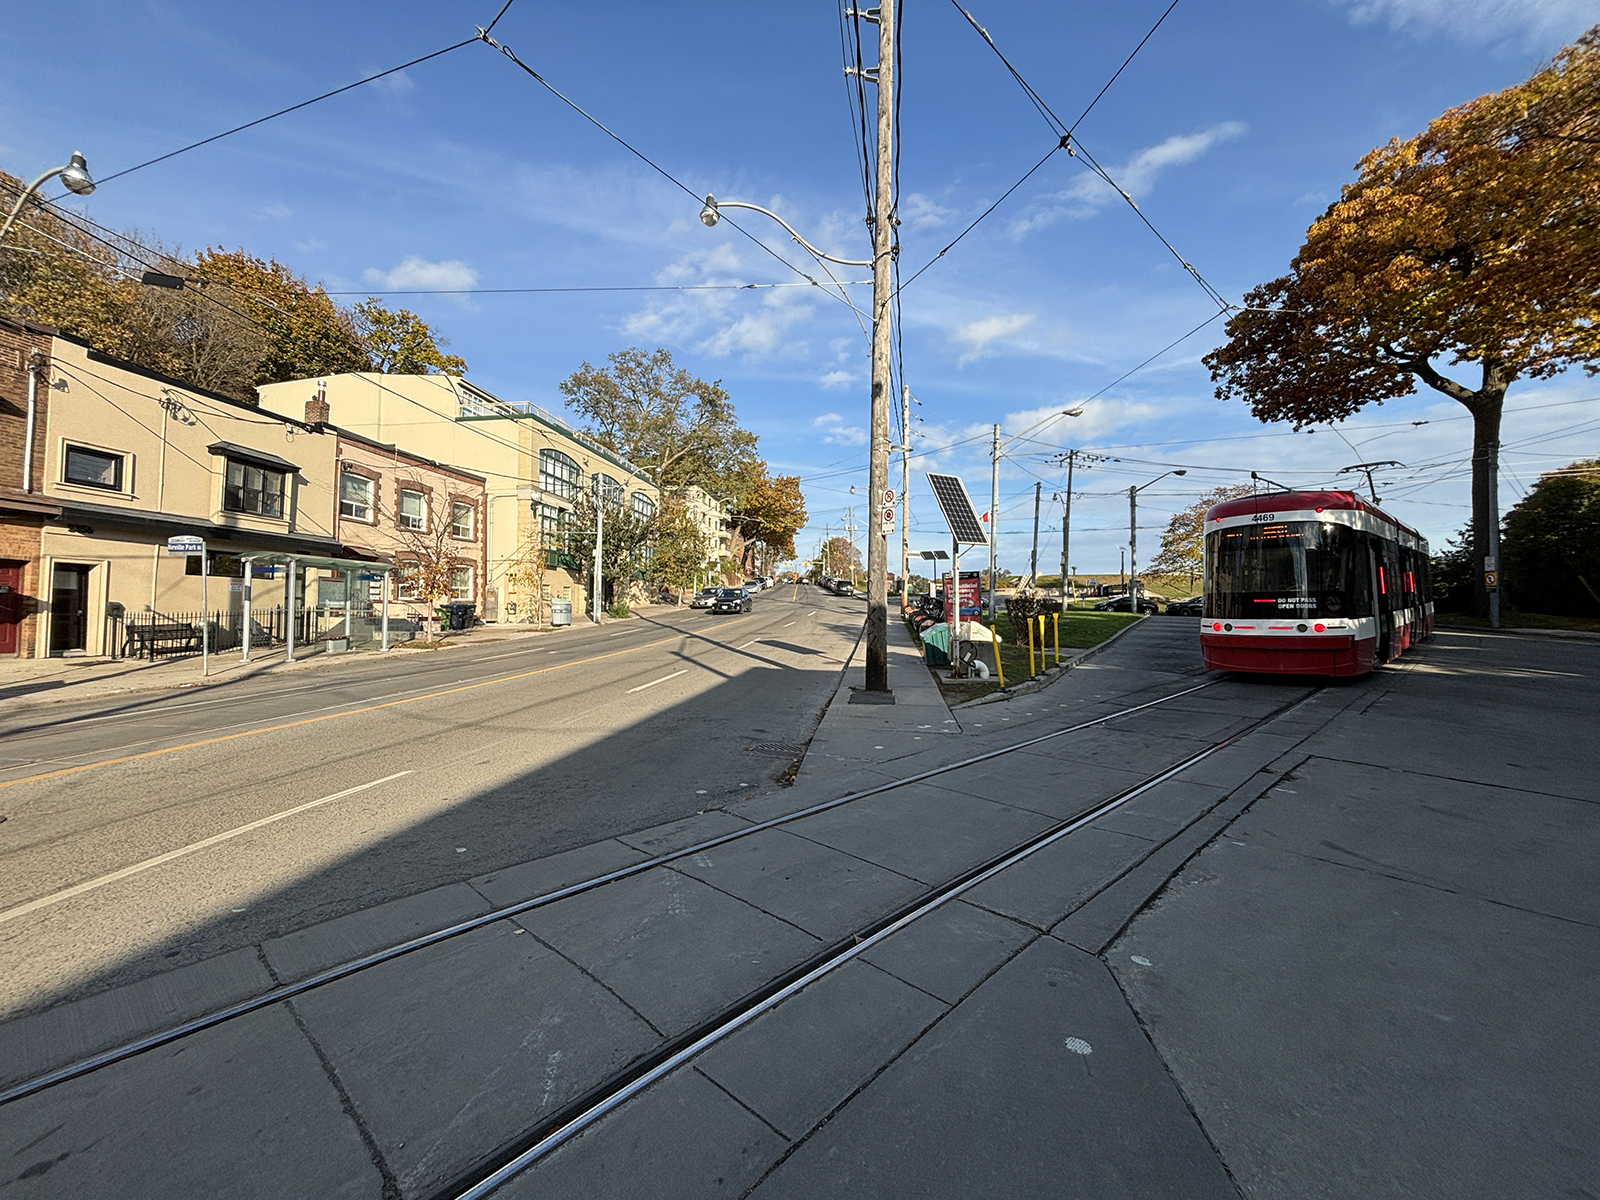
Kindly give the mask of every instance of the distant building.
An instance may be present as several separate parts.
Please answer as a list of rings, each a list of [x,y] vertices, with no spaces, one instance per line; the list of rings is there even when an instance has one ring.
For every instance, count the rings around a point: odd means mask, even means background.
[[[702,537],[705,547],[703,569],[713,573],[722,560],[732,557],[732,538],[725,504],[697,485],[688,485],[674,489],[676,495],[681,499]]]

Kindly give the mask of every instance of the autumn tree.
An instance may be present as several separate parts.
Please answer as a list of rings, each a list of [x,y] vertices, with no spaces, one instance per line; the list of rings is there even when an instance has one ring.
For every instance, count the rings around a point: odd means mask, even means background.
[[[738,491],[728,485],[745,474],[755,459],[756,436],[738,427],[733,404],[719,381],[705,382],[674,364],[669,351],[661,347],[648,353],[636,347],[611,353],[607,368],[585,363],[558,386],[570,407],[587,421],[587,431],[610,449],[642,468],[659,488],[694,484],[720,497]]]
[[[1574,463],[1540,477],[1526,497],[1506,515],[1500,562],[1511,602],[1521,611],[1578,616],[1600,616],[1600,458]]]
[[[433,511],[425,485],[415,476],[401,477],[400,486],[424,497],[421,516],[396,511],[380,503],[378,511],[385,524],[393,524],[396,543],[395,559],[403,594],[422,601],[425,625],[435,619],[437,606],[452,598],[457,572],[470,564],[459,557],[460,545],[452,534],[448,500],[443,511]]]
[[[669,494],[664,497],[656,517],[652,533],[654,549],[650,564],[651,570],[667,585],[680,590],[694,585],[699,574],[705,569],[708,550],[707,540],[681,497]]]
[[[1415,137],[1374,149],[1358,163],[1358,177],[1312,226],[1287,275],[1255,288],[1226,326],[1230,341],[1206,357],[1220,398],[1242,398],[1262,421],[1290,420],[1297,427],[1346,418],[1366,405],[1413,394],[1418,381],[1463,405],[1473,417],[1472,488],[1474,560],[1481,564],[1497,522],[1494,482],[1504,396],[1513,381],[1549,377],[1572,365],[1600,369],[1600,38],[1598,25],[1525,82],[1446,112]],[[1475,601],[1480,614],[1489,610],[1480,572]],[[1471,369],[1468,383],[1452,367]]]
[[[429,324],[406,308],[390,311],[374,296],[351,309],[353,326],[371,359],[370,370],[390,374],[442,374],[465,375],[469,369],[461,356],[443,353],[449,341],[433,332]]]
[[[833,577],[853,577],[862,571],[862,559],[859,551],[846,537],[832,537],[825,542],[820,553],[823,573]]]
[[[744,563],[748,568],[758,556],[768,562],[795,556],[795,537],[806,524],[807,514],[798,476],[771,477],[766,474],[765,463],[760,463],[760,479],[737,500],[735,511],[728,515],[744,539]]]
[[[648,567],[656,518],[640,514],[619,494],[604,497],[598,511],[591,488],[586,489],[577,496],[570,514],[568,544],[573,558],[582,565],[586,588],[592,598],[594,594],[594,546],[598,516],[603,516],[600,525],[603,608],[624,597],[618,585],[636,578]]]
[[[1163,535],[1160,550],[1146,569],[1149,575],[1179,577],[1188,576],[1189,590],[1193,592],[1195,579],[1202,569],[1205,516],[1210,507],[1224,501],[1252,494],[1252,488],[1246,484],[1214,488],[1188,507],[1173,514]]]

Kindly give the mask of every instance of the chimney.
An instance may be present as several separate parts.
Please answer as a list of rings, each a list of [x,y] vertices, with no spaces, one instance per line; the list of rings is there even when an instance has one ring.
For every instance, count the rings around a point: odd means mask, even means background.
[[[328,423],[330,419],[330,408],[326,398],[324,383],[319,380],[315,397],[307,401],[305,411],[306,424],[319,425]]]

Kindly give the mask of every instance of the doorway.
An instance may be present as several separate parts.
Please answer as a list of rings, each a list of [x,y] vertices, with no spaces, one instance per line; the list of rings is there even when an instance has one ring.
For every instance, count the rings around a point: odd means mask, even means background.
[[[0,656],[18,653],[20,625],[22,613],[22,577],[23,563],[14,561],[0,562]]]
[[[56,564],[52,573],[50,655],[57,656],[70,652],[81,653],[86,650],[88,626],[89,566],[72,564]]]

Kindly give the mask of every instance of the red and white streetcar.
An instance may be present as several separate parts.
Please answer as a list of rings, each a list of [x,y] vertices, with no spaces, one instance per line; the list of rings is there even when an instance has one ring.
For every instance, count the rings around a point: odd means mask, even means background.
[[[1221,503],[1207,511],[1204,544],[1204,603],[1200,642],[1206,668],[1241,672],[1346,676],[1365,674],[1434,631],[1427,540],[1353,493],[1338,491],[1271,492]]]

